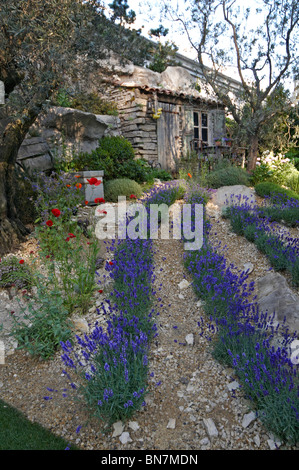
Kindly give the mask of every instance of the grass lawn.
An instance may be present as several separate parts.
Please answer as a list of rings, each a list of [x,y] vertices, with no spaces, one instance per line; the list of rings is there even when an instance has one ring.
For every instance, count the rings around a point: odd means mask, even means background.
[[[48,430],[44,428],[39,424],[30,422],[22,413],[1,400],[0,401],[0,450],[65,450],[67,446],[72,450],[78,450],[77,446],[70,445],[63,439],[53,434]]]

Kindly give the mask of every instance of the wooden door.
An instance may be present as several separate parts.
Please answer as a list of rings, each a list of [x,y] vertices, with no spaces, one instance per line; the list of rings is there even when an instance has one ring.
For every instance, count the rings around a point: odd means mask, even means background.
[[[162,102],[158,102],[158,108],[162,108],[162,113],[157,122],[157,134],[158,156],[158,161],[163,169],[170,171],[176,169],[176,164],[179,160],[180,150],[179,133],[180,135],[179,118],[179,106],[174,104]]]

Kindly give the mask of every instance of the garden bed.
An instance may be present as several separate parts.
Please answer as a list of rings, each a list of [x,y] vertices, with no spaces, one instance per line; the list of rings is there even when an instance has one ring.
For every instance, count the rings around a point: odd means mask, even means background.
[[[23,411],[32,421],[36,421],[72,442],[77,442],[83,449],[114,450],[133,449],[189,450],[210,449],[267,449],[275,447],[273,438],[256,418],[247,426],[244,421],[250,413],[249,403],[240,390],[230,391],[236,378],[232,369],[221,366],[211,355],[209,338],[211,334],[207,325],[203,336],[197,325],[204,313],[201,303],[195,296],[190,286],[180,291],[179,284],[186,277],[191,282],[183,267],[183,246],[179,240],[156,240],[155,245],[155,285],[161,299],[158,320],[158,335],[153,341],[149,358],[150,377],[147,403],[122,430],[129,433],[129,442],[121,443],[120,438],[123,434],[113,435],[113,431],[103,435],[98,422],[93,420],[81,429],[78,435],[75,430],[86,421],[86,414],[83,407],[76,401],[74,392],[66,381],[62,373],[63,367],[59,352],[47,363],[31,357],[26,353],[19,351],[8,357],[5,365],[0,367],[1,397]],[[213,229],[226,247],[225,252],[228,261],[241,268],[250,260],[254,266],[249,281],[268,272],[269,262],[257,251],[256,247],[243,238],[231,232],[228,220],[212,220]],[[104,320],[102,315],[98,316],[93,306],[84,318],[93,325],[96,318]],[[214,434],[207,425],[213,421],[217,430]],[[103,295],[98,293],[98,300],[104,300],[109,290]],[[19,255],[26,256],[22,249]],[[45,400],[45,395],[51,399]]]

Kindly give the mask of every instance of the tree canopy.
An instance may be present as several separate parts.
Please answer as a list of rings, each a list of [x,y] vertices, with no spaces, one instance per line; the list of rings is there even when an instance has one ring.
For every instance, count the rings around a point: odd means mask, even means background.
[[[299,5],[297,0],[259,0],[247,5],[239,0],[184,0],[185,8],[184,12],[172,8],[170,2],[165,2],[165,11],[175,21],[180,23],[196,53],[199,65],[206,81],[225,105],[238,125],[242,127],[246,134],[249,145],[249,169],[254,169],[258,153],[259,137],[261,126],[281,111],[280,87],[284,79],[298,72],[298,56],[296,52],[296,46],[298,38]],[[225,85],[219,78],[221,73],[229,74],[235,69],[240,85],[240,96],[234,96],[230,93],[229,84]]]

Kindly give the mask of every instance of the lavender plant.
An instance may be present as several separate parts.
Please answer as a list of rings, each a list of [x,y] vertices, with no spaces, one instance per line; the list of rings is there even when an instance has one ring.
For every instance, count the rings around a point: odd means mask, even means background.
[[[293,444],[299,440],[299,384],[296,365],[291,362],[289,354],[289,346],[297,333],[291,335],[284,324],[273,326],[273,316],[269,317],[268,313],[259,312],[254,297],[254,283],[247,284],[247,273],[240,271],[236,274],[227,263],[223,255],[209,245],[209,231],[206,229],[203,247],[198,251],[185,254],[185,266],[192,276],[194,289],[198,296],[204,300],[204,308],[210,322],[209,329],[212,335],[212,353],[217,360],[235,369],[245,394],[250,400],[260,419],[270,431],[286,442]],[[269,237],[270,228],[266,223],[266,234],[248,202],[242,207],[229,208],[229,216],[241,230],[245,221],[245,229],[250,226],[252,238],[261,240],[258,234],[263,234],[265,246],[271,246],[271,253],[280,249],[280,244]],[[197,323],[203,335],[203,319]],[[288,256],[294,255],[294,251],[289,251]]]

